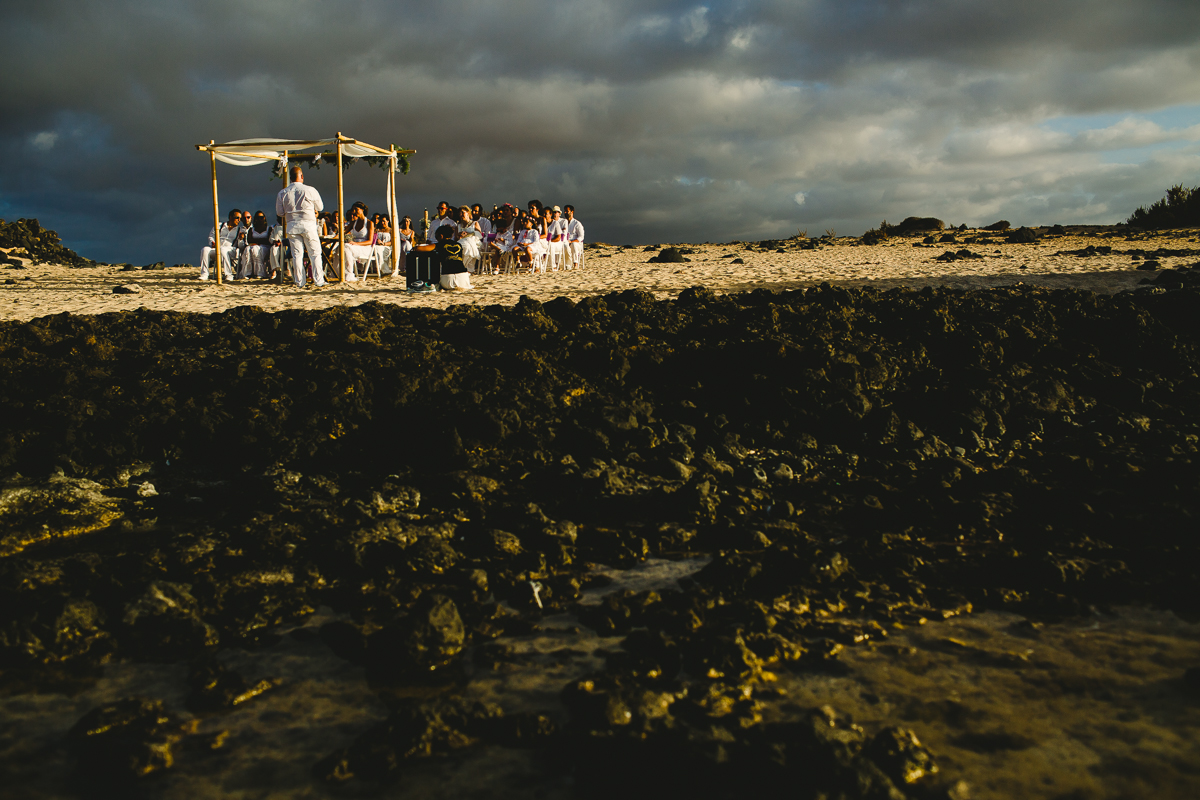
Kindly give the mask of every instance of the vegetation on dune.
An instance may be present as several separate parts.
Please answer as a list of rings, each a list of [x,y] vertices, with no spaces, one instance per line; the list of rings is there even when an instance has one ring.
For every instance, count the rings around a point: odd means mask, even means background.
[[[1200,226],[1200,187],[1186,188],[1180,183],[1167,190],[1165,198],[1155,201],[1148,209],[1140,205],[1126,221],[1131,226],[1146,229],[1162,229]]]

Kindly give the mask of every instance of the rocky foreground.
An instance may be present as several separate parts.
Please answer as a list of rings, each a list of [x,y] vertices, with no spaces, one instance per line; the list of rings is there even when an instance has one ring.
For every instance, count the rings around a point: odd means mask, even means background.
[[[864,730],[836,709],[789,702],[782,675],[846,674],[845,654],[885,643],[894,633],[989,609],[1022,613],[1034,624],[1136,604],[1200,615],[1197,445],[1200,432],[1200,294],[1193,290],[1109,295],[1016,287],[980,291],[849,289],[717,295],[693,288],[666,302],[637,289],[590,299],[431,311],[369,303],[345,310],[264,312],[246,307],[211,316],[147,310],[91,317],[60,315],[0,326],[0,462],[7,477],[0,498],[0,682],[5,693],[67,691],[124,662],[187,662],[189,715],[148,696],[94,708],[63,739],[78,792],[121,785],[154,795],[157,777],[192,758],[220,767],[229,747],[194,724],[286,688],[286,678],[253,680],[229,669],[227,653],[271,648],[277,627],[332,609],[318,636],[338,657],[362,668],[390,716],[311,763],[313,791],[384,792],[435,756],[497,746],[533,749],[547,773],[570,775],[579,794],[734,796],[783,788],[796,797],[966,797],[973,776],[937,768],[939,754],[921,745],[921,722]],[[555,704],[539,712],[470,699],[469,676],[507,670],[519,656],[504,641],[535,634],[559,611],[601,636],[622,636],[593,673],[554,688]],[[609,593],[596,605],[576,602],[611,579],[597,569],[697,554],[712,560],[677,588]],[[1022,655],[966,649],[962,657],[1020,670]],[[1183,763],[1164,786],[1189,793],[1196,779]],[[1185,705],[1197,674],[1179,669],[1172,688]],[[0,766],[0,780],[27,774],[13,763]]]

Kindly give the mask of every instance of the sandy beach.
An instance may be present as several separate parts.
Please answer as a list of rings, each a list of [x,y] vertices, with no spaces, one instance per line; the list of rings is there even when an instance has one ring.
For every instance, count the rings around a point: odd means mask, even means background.
[[[268,311],[294,308],[315,309],[379,302],[404,306],[440,308],[459,303],[512,305],[524,295],[543,301],[562,296],[576,299],[639,287],[664,300],[690,286],[703,285],[720,294],[757,289],[789,290],[825,283],[882,288],[936,286],[973,289],[1024,283],[1055,288],[1080,288],[1108,294],[1131,289],[1152,273],[1135,269],[1142,261],[1128,254],[1129,250],[1194,249],[1195,232],[1129,236],[1113,229],[1098,230],[1046,237],[1033,244],[1007,244],[1002,234],[991,236],[985,231],[960,232],[954,244],[921,244],[921,238],[897,238],[869,247],[850,237],[822,241],[818,249],[801,249],[796,239],[782,243],[784,252],[750,243],[673,245],[691,251],[688,263],[647,263],[666,243],[625,247],[603,243],[588,247],[584,270],[532,275],[474,276],[474,291],[412,295],[405,291],[402,279],[382,278],[301,290],[254,280],[230,282],[200,281],[194,268],[172,267],[156,270],[128,270],[119,264],[80,268],[41,264],[13,255],[22,267],[0,269],[0,320],[27,320],[58,313],[96,314],[141,308],[206,313],[253,305]],[[1195,255],[1158,258],[1162,268],[1182,267],[1196,262]],[[965,248],[982,257],[941,263],[936,257]],[[1113,249],[1109,254],[1081,255],[1067,254],[1090,247]],[[114,286],[139,285],[139,293],[113,294]]]

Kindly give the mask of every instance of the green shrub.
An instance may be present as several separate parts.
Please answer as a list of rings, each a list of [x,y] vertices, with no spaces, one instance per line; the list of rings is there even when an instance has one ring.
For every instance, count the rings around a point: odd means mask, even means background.
[[[1127,220],[1127,225],[1145,229],[1159,229],[1193,227],[1200,227],[1200,186],[1189,189],[1179,184],[1167,190],[1166,197],[1155,202],[1148,208],[1139,206]]]

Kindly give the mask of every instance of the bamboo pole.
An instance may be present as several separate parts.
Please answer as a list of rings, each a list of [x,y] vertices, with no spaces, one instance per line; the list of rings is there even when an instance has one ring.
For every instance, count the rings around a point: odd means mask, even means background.
[[[392,277],[396,277],[398,266],[398,212],[396,202],[396,168],[398,164],[398,157],[393,156],[390,161],[389,179],[391,190],[390,224],[392,239]]]
[[[345,254],[345,221],[342,152],[342,133],[338,131],[337,138],[336,154],[337,160],[337,172],[338,184],[337,189],[339,216],[339,257],[342,261],[339,265],[339,283],[345,282],[346,259]]]
[[[287,230],[286,215],[284,215],[282,224],[283,226],[283,233],[280,244],[280,266],[276,274],[275,285],[282,285],[284,281],[284,273],[286,265],[285,258],[287,235]],[[289,187],[290,170],[289,151],[285,150],[284,156],[286,167],[282,178],[284,190]]]
[[[214,261],[218,284],[222,284],[221,242],[218,202],[218,194],[215,151],[210,150],[213,207],[214,229]],[[210,146],[215,142],[210,139]]]

